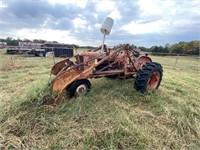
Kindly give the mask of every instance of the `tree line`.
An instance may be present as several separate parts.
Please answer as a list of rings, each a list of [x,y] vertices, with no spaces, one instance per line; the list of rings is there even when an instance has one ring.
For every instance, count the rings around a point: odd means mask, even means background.
[[[133,44],[129,45],[133,48],[138,48],[142,50],[142,51],[154,53],[169,53],[184,54],[195,55],[199,55],[200,47],[200,41],[196,40],[188,42],[186,42],[182,41],[178,43],[172,44],[168,44],[170,43],[165,44],[165,46],[153,46],[149,48],[143,47],[138,47]],[[0,38],[0,41],[3,42],[7,42],[7,45],[12,46],[18,46],[18,42],[28,42],[43,43],[47,42],[58,43],[57,41],[49,41],[38,39],[31,40],[27,39],[23,39],[23,40],[19,38],[15,39],[11,37],[6,37],[8,38]],[[91,46],[81,46],[75,45],[77,49],[78,48],[84,48],[82,47],[90,48],[94,48]]]
[[[19,38],[15,39],[11,37],[6,37],[8,38],[0,38],[1,43],[2,42],[6,42],[8,44],[6,45],[13,46],[18,46],[18,43],[21,42],[28,42],[41,43],[50,42],[55,43],[59,43],[56,41],[48,41],[40,39],[28,40],[30,39],[23,39],[23,40]]]
[[[153,46],[149,48],[141,47],[137,47],[139,48],[143,51],[155,53],[155,54],[158,53],[169,53],[182,54],[195,55],[199,55],[200,49],[200,41],[195,40],[195,41],[186,42],[182,41],[181,42],[170,45],[169,43],[164,46]]]

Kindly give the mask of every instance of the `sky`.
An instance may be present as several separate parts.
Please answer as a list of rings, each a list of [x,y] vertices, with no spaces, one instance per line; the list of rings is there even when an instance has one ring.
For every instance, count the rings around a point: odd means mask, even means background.
[[[182,41],[200,40],[200,0],[0,0],[0,38],[10,37],[24,39],[41,39],[49,41],[56,41],[69,44],[76,44],[82,46],[90,45],[91,46],[98,46],[102,44],[103,34],[99,31],[106,17],[109,17],[113,18],[114,22],[110,35],[106,36],[106,43],[108,46],[112,46],[129,43],[138,46],[150,47],[154,45],[164,45],[167,43],[173,44]]]

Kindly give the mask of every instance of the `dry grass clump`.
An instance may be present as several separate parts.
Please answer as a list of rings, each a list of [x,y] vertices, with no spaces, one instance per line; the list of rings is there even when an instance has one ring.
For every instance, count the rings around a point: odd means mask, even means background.
[[[18,63],[16,58],[12,57],[8,58],[4,58],[1,65],[1,70],[4,71],[8,71],[18,69],[22,68],[21,67]]]

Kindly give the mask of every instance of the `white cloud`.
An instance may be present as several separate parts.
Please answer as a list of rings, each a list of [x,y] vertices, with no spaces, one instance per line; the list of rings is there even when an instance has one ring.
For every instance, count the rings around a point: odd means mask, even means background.
[[[51,22],[51,19],[50,18],[46,18],[41,26],[43,27],[47,27],[50,20]],[[54,23],[57,24],[57,22]]]
[[[137,4],[139,5],[140,13],[140,20],[131,21],[130,23],[123,25],[120,29],[134,35],[138,34],[153,33],[158,33],[162,34],[166,33],[170,33],[174,32],[175,33],[180,31],[176,31],[181,27],[181,32],[187,31],[188,25],[192,26],[192,24],[196,24],[196,20],[195,20],[189,16],[195,16],[195,11],[197,16],[197,0],[194,0],[190,2],[187,2],[183,0],[182,2],[173,0],[167,0],[163,1],[155,0],[139,0]]]
[[[114,20],[118,20],[121,19],[120,11],[117,9],[117,5],[116,5],[115,1],[107,0],[104,0],[97,2],[96,7],[97,12],[100,14],[104,12],[108,13],[108,16],[114,19]]]
[[[92,31],[93,27],[92,29],[92,26],[89,25],[87,28],[88,31]]]
[[[96,28],[100,28],[102,25],[97,23],[94,25]]]
[[[33,29],[23,28],[25,29],[17,30],[12,30],[12,34],[14,32],[17,34],[15,35],[20,35],[21,40],[26,38],[31,40],[36,39],[43,39],[49,41],[57,41],[61,43],[71,44],[75,44],[85,46],[91,45],[92,46],[96,46],[100,44],[101,42],[100,40],[90,39],[86,36],[83,38],[79,39],[74,36],[71,35],[69,31],[58,30],[54,30],[49,28],[45,29]],[[90,28],[92,27],[88,26],[88,30],[92,29]],[[9,34],[5,37],[10,37]],[[13,37],[13,36],[11,37],[16,38],[18,37]]]
[[[7,22],[2,20],[1,18],[0,21],[0,25],[4,25],[9,24]]]
[[[103,1],[98,1],[96,5],[96,10],[99,12],[111,11],[115,9],[116,8],[115,3],[114,1],[106,0],[101,0]]]
[[[48,41],[57,41],[62,43],[77,44],[78,44],[78,42],[76,38],[71,35],[70,35],[69,31],[58,30],[48,29],[29,29],[25,28],[20,30],[15,31],[16,33],[16,35],[20,35],[20,38],[34,39],[44,39]]]
[[[4,1],[1,0],[0,3],[0,10],[2,10],[2,9],[7,7],[7,5],[2,2]]]
[[[183,1],[175,0],[139,0],[137,4],[138,4],[140,11],[140,16],[143,17],[157,16],[161,16],[163,18],[173,19],[177,17],[178,15],[182,15],[184,17],[183,15],[188,15],[191,14],[193,15],[198,13],[200,6],[199,8],[200,1],[198,0],[190,0],[192,1],[182,0]]]
[[[131,34],[137,35],[138,34],[152,33],[167,32],[167,27],[169,26],[169,22],[167,21],[157,20],[159,21],[156,21],[148,23],[143,23],[135,22],[133,21],[127,24],[122,26],[121,29],[122,30],[123,30]]]
[[[93,16],[97,21],[98,19],[98,14],[96,13],[94,13]]]
[[[76,18],[73,20],[72,21],[75,28],[76,29],[81,28],[82,29],[86,28],[87,22],[87,21],[80,18]]]
[[[57,4],[66,5],[70,4],[76,6],[80,7],[81,8],[85,8],[87,3],[87,0],[48,0],[49,3],[53,5]]]
[[[116,9],[112,11],[108,16],[114,19],[114,20],[118,20],[122,18],[121,17],[120,12]]]
[[[169,14],[169,13],[174,11],[178,6],[176,7],[174,7],[175,3],[173,0],[167,0],[163,1],[155,0],[139,0],[138,3],[139,7],[141,11],[141,16],[159,15],[165,15]],[[171,9],[172,8],[174,9]]]

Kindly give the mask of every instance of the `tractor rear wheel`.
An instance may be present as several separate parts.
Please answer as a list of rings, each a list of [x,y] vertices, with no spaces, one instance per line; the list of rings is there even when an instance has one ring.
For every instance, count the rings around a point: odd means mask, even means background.
[[[158,88],[162,79],[163,74],[163,70],[161,65],[158,63],[154,62],[150,62],[150,63],[145,64],[138,72],[137,76],[136,76],[134,84],[134,88],[138,91],[143,93],[146,92],[150,92]]]
[[[72,83],[66,90],[69,94],[70,97],[79,96],[85,94],[91,89],[91,85],[90,81],[86,79],[81,79],[83,80],[78,80]]]

